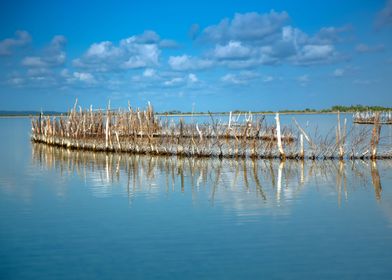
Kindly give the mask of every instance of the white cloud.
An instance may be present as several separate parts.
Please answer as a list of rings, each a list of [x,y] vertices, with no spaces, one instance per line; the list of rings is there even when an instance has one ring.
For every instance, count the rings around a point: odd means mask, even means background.
[[[144,70],[143,75],[145,77],[154,77],[156,75],[156,71],[154,69],[148,68]]]
[[[305,33],[300,30],[300,29],[292,27],[293,26],[285,26],[282,28],[281,35],[281,40],[284,42],[291,43],[292,46],[297,50],[299,45],[301,45],[307,43],[309,39],[309,36]]]
[[[301,86],[306,86],[310,81],[310,79],[308,75],[306,74],[303,75],[298,77],[297,80]]]
[[[59,35],[54,36],[49,45],[43,50],[41,55],[37,56],[29,56],[25,57],[22,61],[22,65],[28,67],[35,68],[33,67],[46,68],[55,67],[60,66],[64,64],[66,60],[66,54],[64,50],[66,43],[66,37]]]
[[[197,85],[201,84],[196,74],[192,73],[188,73],[190,74],[180,76],[176,76],[168,78],[167,80],[163,81],[163,85],[169,87],[180,87],[187,86],[193,88]]]
[[[173,78],[164,82],[164,85],[167,86],[175,86],[183,83],[184,81],[184,79],[180,77],[177,77]]]
[[[193,70],[207,68],[213,66],[221,66],[233,69],[248,69],[263,65],[281,64],[285,63],[299,65],[308,65],[330,63],[346,58],[337,51],[335,44],[343,41],[342,34],[346,34],[352,29],[350,25],[339,27],[324,27],[312,36],[309,35],[299,29],[286,24],[289,18],[288,14],[285,11],[280,13],[272,11],[270,13],[260,14],[254,12],[241,14],[235,14],[232,19],[224,19],[219,24],[209,26],[204,29],[200,37],[200,42],[205,43],[212,43],[216,46],[204,54],[204,58],[192,57],[185,55],[170,58],[169,63],[174,70]]]
[[[356,49],[357,52],[361,53],[378,52],[383,51],[385,50],[385,46],[383,44],[379,44],[377,45],[371,46],[361,43],[362,44],[358,44],[355,49]]]
[[[216,25],[212,25],[205,28],[199,37],[201,43],[212,43],[216,46],[206,54],[210,61],[211,59],[213,65],[223,66],[230,68],[250,68],[262,65],[290,63],[288,64],[305,65],[329,63],[342,60],[346,57],[337,51],[336,44],[345,41],[343,36],[347,35],[352,29],[350,25],[338,27],[331,26],[322,28],[313,35],[309,35],[297,28],[287,25],[290,16],[285,12],[272,12],[261,14],[254,12],[241,14],[237,12],[232,19],[225,18]],[[185,69],[192,69],[189,66]]]
[[[377,28],[381,28],[392,25],[392,0],[388,0],[385,6],[378,14],[375,21],[375,25]]]
[[[18,74],[18,77],[13,77],[24,81],[23,82],[23,86],[39,88],[46,88],[60,85],[66,82],[60,71],[60,67],[64,65],[66,61],[66,55],[65,51],[66,39],[64,36],[59,35],[53,37],[49,44],[42,49],[35,51],[32,55],[26,56],[21,59],[21,65],[25,68],[20,72],[24,74]],[[30,40],[30,36],[26,34],[21,36],[27,37],[26,41]],[[16,85],[16,83],[12,83],[10,84]],[[22,84],[18,84],[19,87]]]
[[[341,37],[342,34],[348,32],[352,30],[352,26],[350,25],[343,25],[345,26],[337,27],[333,27],[333,26],[321,28],[317,34],[311,39],[313,43],[322,44],[330,44],[343,41]]]
[[[73,76],[76,80],[84,82],[90,84],[96,83],[96,81],[94,77],[91,73],[83,72],[75,72],[74,71]]]
[[[353,81],[353,84],[362,85],[370,85],[378,82],[378,80],[372,79],[357,79]]]
[[[334,47],[330,45],[307,45],[302,48],[302,53],[301,55],[303,60],[319,60],[329,56],[333,53],[334,49]]]
[[[243,80],[242,80],[237,76],[233,74],[228,74],[224,75],[221,79],[223,82],[234,84],[244,84],[247,83]]]
[[[214,57],[218,59],[230,59],[228,60],[235,59],[242,59],[249,58],[252,54],[251,48],[243,46],[241,42],[235,41],[230,41],[227,45],[221,46],[223,45],[217,45],[215,48],[214,53]]]
[[[16,86],[20,86],[24,84],[25,80],[22,78],[18,77],[14,77],[10,79],[9,78],[8,83],[13,85]]]
[[[97,81],[93,74],[86,72],[82,72],[74,71],[76,72],[71,72],[67,69],[62,69],[59,74],[59,75],[63,81],[70,85],[81,83],[88,85],[98,84],[97,83]]]
[[[271,76],[265,76],[262,81],[265,83],[268,83],[273,81],[275,79]]]
[[[345,74],[345,70],[343,69],[338,69],[340,68],[336,69],[335,69],[333,73],[333,76],[336,77],[341,77]]]
[[[137,43],[144,44],[156,44],[160,41],[160,37],[159,36],[155,31],[149,30],[145,30],[144,33],[138,36],[133,36],[135,39]]]
[[[29,77],[46,76],[52,75],[52,73],[49,69],[45,68],[30,68],[32,69],[28,69],[27,74]]]
[[[111,58],[122,55],[121,54],[121,49],[114,46],[113,46],[112,42],[108,41],[103,41],[105,42],[96,43],[92,44],[89,48],[85,54],[86,58],[96,59],[100,59]]]
[[[307,63],[308,61],[309,63],[314,62],[324,61],[326,60],[332,56],[334,52],[334,47],[331,45],[305,45],[301,50],[298,59],[301,62]]]
[[[60,72],[60,76],[64,78],[68,78],[70,76],[69,71],[68,69],[62,69]]]
[[[174,49],[179,47],[178,43],[176,41],[168,39],[163,39],[163,40],[159,42],[159,47],[164,48],[169,48]]]
[[[146,45],[133,45],[131,42],[127,47],[131,54],[127,61],[123,62],[123,67],[126,69],[142,68],[150,66],[154,66],[158,65],[158,63],[160,52],[157,45],[152,44]]]
[[[47,63],[43,61],[44,60],[40,57],[25,57],[22,61],[22,65],[29,67],[46,67],[47,65]]]
[[[261,76],[259,74],[251,71],[243,71],[237,74],[229,73],[225,75],[221,78],[221,82],[222,81],[225,83],[237,85],[243,85],[248,84],[252,81],[257,79]]]
[[[188,79],[190,83],[197,83],[199,81],[196,75],[192,73],[191,72],[188,76]]]
[[[138,36],[132,36],[128,38],[120,40],[119,45],[114,45],[110,40],[92,44],[82,57],[74,60],[73,63],[74,67],[88,68],[94,71],[103,72],[117,70],[134,69],[155,66],[159,65],[159,57],[161,52],[158,45],[160,40],[158,35],[152,31],[145,31],[144,33]]]
[[[249,40],[253,41],[257,40],[258,42],[275,33],[288,21],[289,17],[287,13],[285,12],[278,13],[274,11],[269,12],[271,13],[261,14],[254,12],[242,14],[239,13],[235,14],[233,20],[226,19],[222,20],[219,24],[207,27],[203,32],[202,37],[206,40],[214,42],[227,42],[231,40],[241,41],[245,41]]]
[[[14,48],[23,46],[31,42],[31,38],[30,34],[26,31],[16,31],[15,34],[15,38],[7,38],[1,41],[0,42],[0,55],[8,55],[12,54],[13,47]]]
[[[180,56],[170,56],[168,62],[170,66],[173,70],[178,70],[182,71],[183,70],[196,70],[205,69],[213,66],[213,62],[211,60],[195,58],[187,55],[182,55]]]

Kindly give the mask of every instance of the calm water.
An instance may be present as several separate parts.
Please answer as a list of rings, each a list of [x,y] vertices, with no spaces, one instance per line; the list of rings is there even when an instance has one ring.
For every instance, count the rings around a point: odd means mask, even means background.
[[[217,279],[320,279],[324,278],[371,279],[392,279],[392,161],[379,161],[375,164],[360,161],[343,163],[326,161],[308,162],[251,161],[182,159],[159,157],[98,154],[60,150],[30,143],[29,138],[30,124],[28,119],[0,119],[1,142],[0,187],[0,279],[7,279]],[[320,116],[316,123],[331,122]]]

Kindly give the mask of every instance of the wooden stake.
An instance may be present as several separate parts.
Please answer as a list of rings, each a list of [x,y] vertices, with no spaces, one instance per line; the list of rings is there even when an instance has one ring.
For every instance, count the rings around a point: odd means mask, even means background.
[[[300,158],[304,159],[304,147],[303,134],[300,134]]]
[[[277,139],[277,143],[281,159],[285,159],[285,156],[286,158],[283,148],[281,138],[281,133],[280,122],[279,113],[276,113],[275,119],[276,121]]]
[[[380,114],[378,113],[375,114],[375,119],[372,133],[371,144],[371,156],[372,160],[375,160],[377,156],[377,148],[379,141],[380,137],[381,127],[379,120],[380,120]]]

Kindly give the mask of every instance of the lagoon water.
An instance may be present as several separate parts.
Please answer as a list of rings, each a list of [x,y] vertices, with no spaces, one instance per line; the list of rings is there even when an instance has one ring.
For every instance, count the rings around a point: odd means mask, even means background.
[[[26,118],[0,119],[1,142],[0,152],[0,279],[250,279],[254,278],[275,279],[392,279],[392,161],[385,160],[374,163],[367,161],[316,161],[296,162],[202,159],[124,155],[69,151],[33,144],[29,141],[30,121]],[[319,124],[333,123],[319,115]],[[390,139],[383,144],[390,147]]]

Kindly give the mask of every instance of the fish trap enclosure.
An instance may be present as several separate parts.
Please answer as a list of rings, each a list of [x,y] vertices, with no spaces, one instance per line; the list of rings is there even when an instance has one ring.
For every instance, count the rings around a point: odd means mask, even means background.
[[[368,111],[366,112],[356,112],[353,116],[353,122],[359,124],[375,124],[373,123],[387,124],[392,125],[392,113],[391,111],[387,112],[376,112]]]
[[[376,121],[371,129],[347,132],[345,118],[343,126],[338,115],[338,124],[336,128],[336,135],[321,136],[311,136],[292,118],[297,129],[295,133],[291,127],[281,126],[278,112],[275,118],[275,125],[268,125],[263,115],[254,116],[250,113],[245,115],[243,120],[239,121],[239,116],[234,116],[230,114],[225,122],[215,119],[214,115],[210,114],[208,120],[202,123],[195,122],[187,123],[180,117],[158,116],[150,103],[144,110],[134,109],[129,106],[126,110],[110,110],[110,104],[106,110],[96,110],[77,108],[77,101],[69,113],[63,116],[47,116],[41,115],[32,119],[32,128],[31,137],[32,141],[73,149],[79,149],[97,151],[163,155],[170,155],[204,157],[223,157],[301,159],[308,158],[312,159],[377,158],[390,158],[392,154],[390,148],[379,150],[380,134],[381,126]]]

